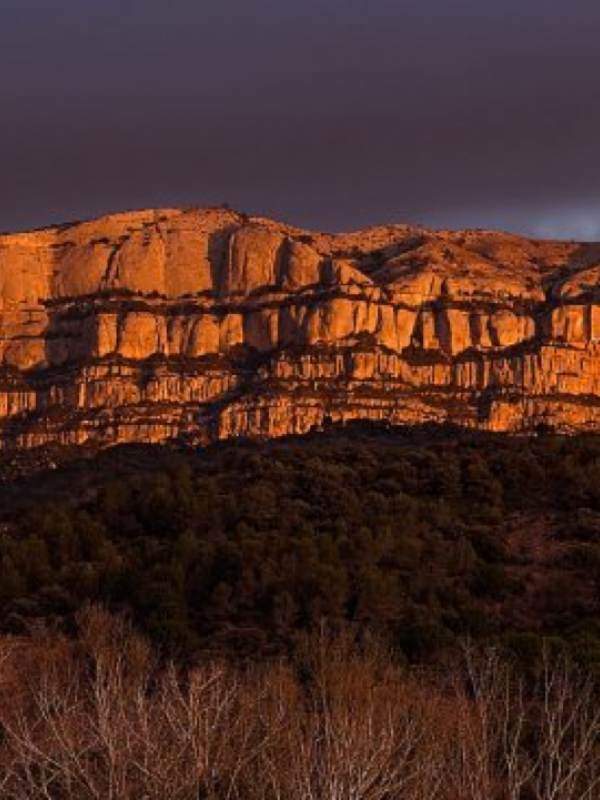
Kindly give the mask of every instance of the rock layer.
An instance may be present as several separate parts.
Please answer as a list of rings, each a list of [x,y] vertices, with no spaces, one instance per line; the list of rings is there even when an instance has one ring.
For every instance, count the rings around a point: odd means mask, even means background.
[[[222,209],[137,212],[0,237],[0,447],[7,448],[57,443],[106,445],[126,441],[162,441],[178,437],[201,443],[231,436],[273,436],[302,433],[331,421],[366,418],[394,423],[449,422],[496,431],[527,432],[542,424],[567,432],[600,428],[600,245],[536,241],[488,231],[436,231],[414,226],[384,226],[349,234],[312,233]]]

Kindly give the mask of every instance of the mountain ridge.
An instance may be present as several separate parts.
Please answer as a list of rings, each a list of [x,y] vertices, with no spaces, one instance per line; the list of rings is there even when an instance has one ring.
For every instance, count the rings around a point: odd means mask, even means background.
[[[368,419],[398,424],[449,423],[487,430],[523,433],[545,425],[567,433],[600,428],[600,244],[529,239],[489,230],[441,231],[410,225],[385,225],[339,234],[313,232],[224,209],[155,209],[114,214],[90,220],[0,236],[0,444],[3,449],[60,444],[109,445],[127,441],[158,442],[176,439],[202,444],[234,436],[268,437],[307,432],[333,420]]]

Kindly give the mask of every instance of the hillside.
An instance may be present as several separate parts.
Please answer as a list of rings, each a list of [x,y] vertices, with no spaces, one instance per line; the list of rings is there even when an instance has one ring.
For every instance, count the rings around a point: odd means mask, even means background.
[[[24,479],[0,484],[0,631],[19,634],[45,627],[69,630],[81,605],[90,600],[127,613],[166,650],[190,657],[206,649],[238,656],[273,655],[293,651],[298,635],[328,623],[379,632],[409,661],[435,660],[456,649],[465,637],[501,644],[528,666],[540,659],[545,639],[594,670],[600,670],[600,440],[597,436],[519,438],[438,428],[394,429],[356,422],[348,427],[268,442],[225,443],[198,450],[128,444]]]

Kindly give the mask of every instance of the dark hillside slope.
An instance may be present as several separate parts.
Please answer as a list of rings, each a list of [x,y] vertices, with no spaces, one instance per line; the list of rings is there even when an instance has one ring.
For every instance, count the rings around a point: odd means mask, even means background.
[[[229,442],[204,450],[173,450],[157,446],[124,446],[16,481],[0,483],[0,629],[21,633],[43,625],[70,626],[74,612],[89,600],[129,613],[165,648],[189,655],[207,648],[238,654],[275,654],[292,647],[298,632],[326,621],[378,628],[410,661],[438,658],[465,636],[501,642],[527,662],[537,658],[544,637],[571,651],[577,659],[600,669],[600,436],[515,438],[438,428],[392,429],[360,423],[315,434],[266,442]]]

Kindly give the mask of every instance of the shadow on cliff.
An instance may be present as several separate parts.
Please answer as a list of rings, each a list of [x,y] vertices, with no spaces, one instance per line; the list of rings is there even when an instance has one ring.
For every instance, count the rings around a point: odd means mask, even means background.
[[[230,242],[232,235],[240,229],[240,225],[232,224],[219,230],[209,234],[208,241],[208,252],[210,265],[211,279],[214,292],[217,297],[221,295],[227,263]]]

